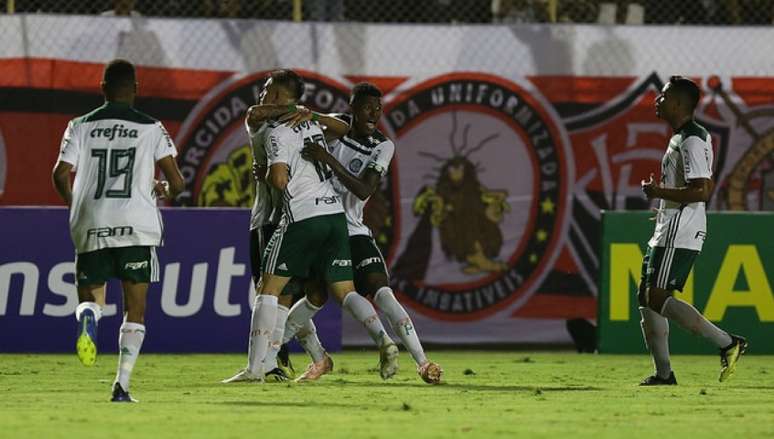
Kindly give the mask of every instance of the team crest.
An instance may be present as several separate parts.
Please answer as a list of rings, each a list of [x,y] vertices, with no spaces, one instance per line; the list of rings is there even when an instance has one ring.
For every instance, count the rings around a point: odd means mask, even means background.
[[[218,86],[200,101],[184,122],[177,139],[180,150],[178,162],[186,184],[185,190],[176,200],[176,205],[189,206],[214,206],[251,207],[255,195],[255,184],[251,174],[252,156],[244,123],[245,111],[257,101],[267,72],[259,72],[247,76],[237,77]],[[345,112],[348,108],[348,88],[335,81],[310,72],[298,71],[306,83],[306,89],[302,104],[321,112]]]
[[[569,145],[552,116],[535,92],[498,77],[480,74],[454,74],[423,83],[401,94],[386,110],[388,126],[397,143],[393,175],[401,177],[392,181],[395,217],[389,254],[394,289],[413,301],[418,311],[438,317],[457,320],[473,320],[500,310],[514,311],[530,297],[552,266],[565,226],[566,201],[573,171],[568,167]]]

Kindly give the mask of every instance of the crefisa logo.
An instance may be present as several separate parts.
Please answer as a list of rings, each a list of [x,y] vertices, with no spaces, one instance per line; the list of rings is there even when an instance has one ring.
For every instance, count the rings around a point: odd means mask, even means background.
[[[251,207],[255,195],[255,184],[251,175],[252,157],[244,122],[246,110],[257,102],[268,72],[258,72],[247,75],[238,75],[214,88],[200,101],[185,120],[176,141],[179,149],[178,163],[185,180],[185,190],[176,200],[176,205],[187,206],[216,206]],[[304,79],[306,86],[305,93],[301,103],[316,111],[327,113],[348,111],[348,88],[337,81],[311,72],[295,70]]]
[[[568,198],[573,180],[572,157],[568,139],[551,108],[530,84],[521,85],[499,77],[477,73],[458,73],[431,79],[399,92],[385,110],[388,131],[398,145],[391,175],[394,215],[388,248],[394,289],[415,304],[414,309],[436,318],[452,320],[474,320],[499,312],[512,313],[526,302],[547,275],[559,253],[567,227]]]

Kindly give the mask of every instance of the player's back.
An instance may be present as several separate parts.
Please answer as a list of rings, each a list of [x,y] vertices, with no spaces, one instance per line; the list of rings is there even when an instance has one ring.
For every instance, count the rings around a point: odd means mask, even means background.
[[[157,246],[161,244],[163,226],[154,191],[155,163],[163,157],[177,155],[174,145],[160,122],[134,109],[129,105],[110,102],[86,115],[71,121],[64,139],[60,159],[72,163],[76,174],[73,189],[73,198],[70,215],[71,234],[77,251],[81,253],[108,247],[120,247],[140,245]]]
[[[287,222],[297,222],[307,218],[338,213],[344,213],[340,197],[333,187],[331,180],[333,174],[327,166],[318,162],[310,162],[302,157],[302,151],[305,145],[317,143],[327,148],[323,131],[316,122],[305,122],[294,128],[274,122],[270,122],[271,129],[268,133],[267,150],[269,158],[269,164],[284,163],[288,165],[289,179],[287,187],[282,196],[282,208],[283,220]]]

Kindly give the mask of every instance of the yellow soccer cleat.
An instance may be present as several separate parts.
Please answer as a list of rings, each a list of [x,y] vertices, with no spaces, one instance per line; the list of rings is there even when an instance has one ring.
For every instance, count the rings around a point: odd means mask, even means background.
[[[92,366],[96,363],[97,351],[97,326],[95,314],[90,310],[86,308],[81,314],[79,322],[79,332],[76,344],[76,352],[79,359],[84,366]]]
[[[721,365],[721,369],[719,377],[719,381],[722,382],[726,381],[735,371],[737,363],[748,347],[748,342],[743,337],[731,335],[732,343],[727,347],[720,349]]]

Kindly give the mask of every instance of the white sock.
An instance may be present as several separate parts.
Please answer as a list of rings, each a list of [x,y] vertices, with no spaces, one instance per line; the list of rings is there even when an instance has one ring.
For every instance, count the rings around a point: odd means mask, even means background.
[[[284,334],[282,342],[286,343],[292,339],[312,318],[321,308],[316,306],[310,302],[304,297],[295,303],[291,308],[285,326]]]
[[[395,297],[390,287],[383,287],[378,290],[374,296],[374,300],[376,304],[387,316],[393,330],[400,338],[404,346],[410,353],[418,365],[423,365],[428,361],[417,335],[416,331],[410,318],[405,310]]]
[[[265,371],[262,367],[262,361],[265,357],[269,348],[269,342],[274,330],[277,318],[278,300],[277,296],[267,295],[262,295],[260,306],[256,306],[255,314],[254,325],[251,329],[252,345],[253,353],[251,357],[254,361],[253,366],[255,367],[249,371],[257,376],[262,378]]]
[[[348,310],[353,317],[362,323],[379,348],[386,344],[392,344],[393,342],[385,331],[376,311],[371,303],[356,292],[352,291],[345,296],[342,302],[342,307]]]
[[[695,334],[701,335],[715,344],[720,348],[726,347],[732,343],[730,335],[710,322],[703,316],[691,305],[679,299],[672,297],[668,297],[665,301],[661,311],[662,315],[676,322],[685,329]]]
[[[84,310],[88,309],[92,311],[94,315],[97,322],[101,319],[102,313],[102,307],[95,302],[82,302],[77,305],[75,313],[76,320],[79,321]]]
[[[255,335],[257,331],[258,317],[258,313],[265,295],[257,295],[254,300],[254,304],[251,315],[251,323],[248,344],[248,361],[247,370],[251,372],[256,372],[261,364],[262,358],[256,356],[255,341]]]
[[[665,379],[669,377],[671,373],[671,368],[668,344],[669,329],[668,320],[651,309],[646,307],[639,307],[640,313],[642,317],[641,326],[646,345],[652,356],[657,377],[658,376]]]
[[[120,328],[119,337],[119,354],[117,375],[115,381],[117,381],[125,391],[129,391],[131,373],[141,349],[145,334],[145,326],[141,324],[129,322],[124,322]]]
[[[276,321],[266,356],[263,361],[264,371],[269,371],[278,367],[277,360],[277,355],[280,350],[282,344],[284,331],[289,311],[287,307],[283,305],[277,305],[277,312]]]
[[[324,357],[326,352],[319,339],[316,332],[316,326],[312,320],[308,320],[304,326],[298,331],[297,336],[299,343],[302,347],[310,356],[313,362],[320,362]]]

